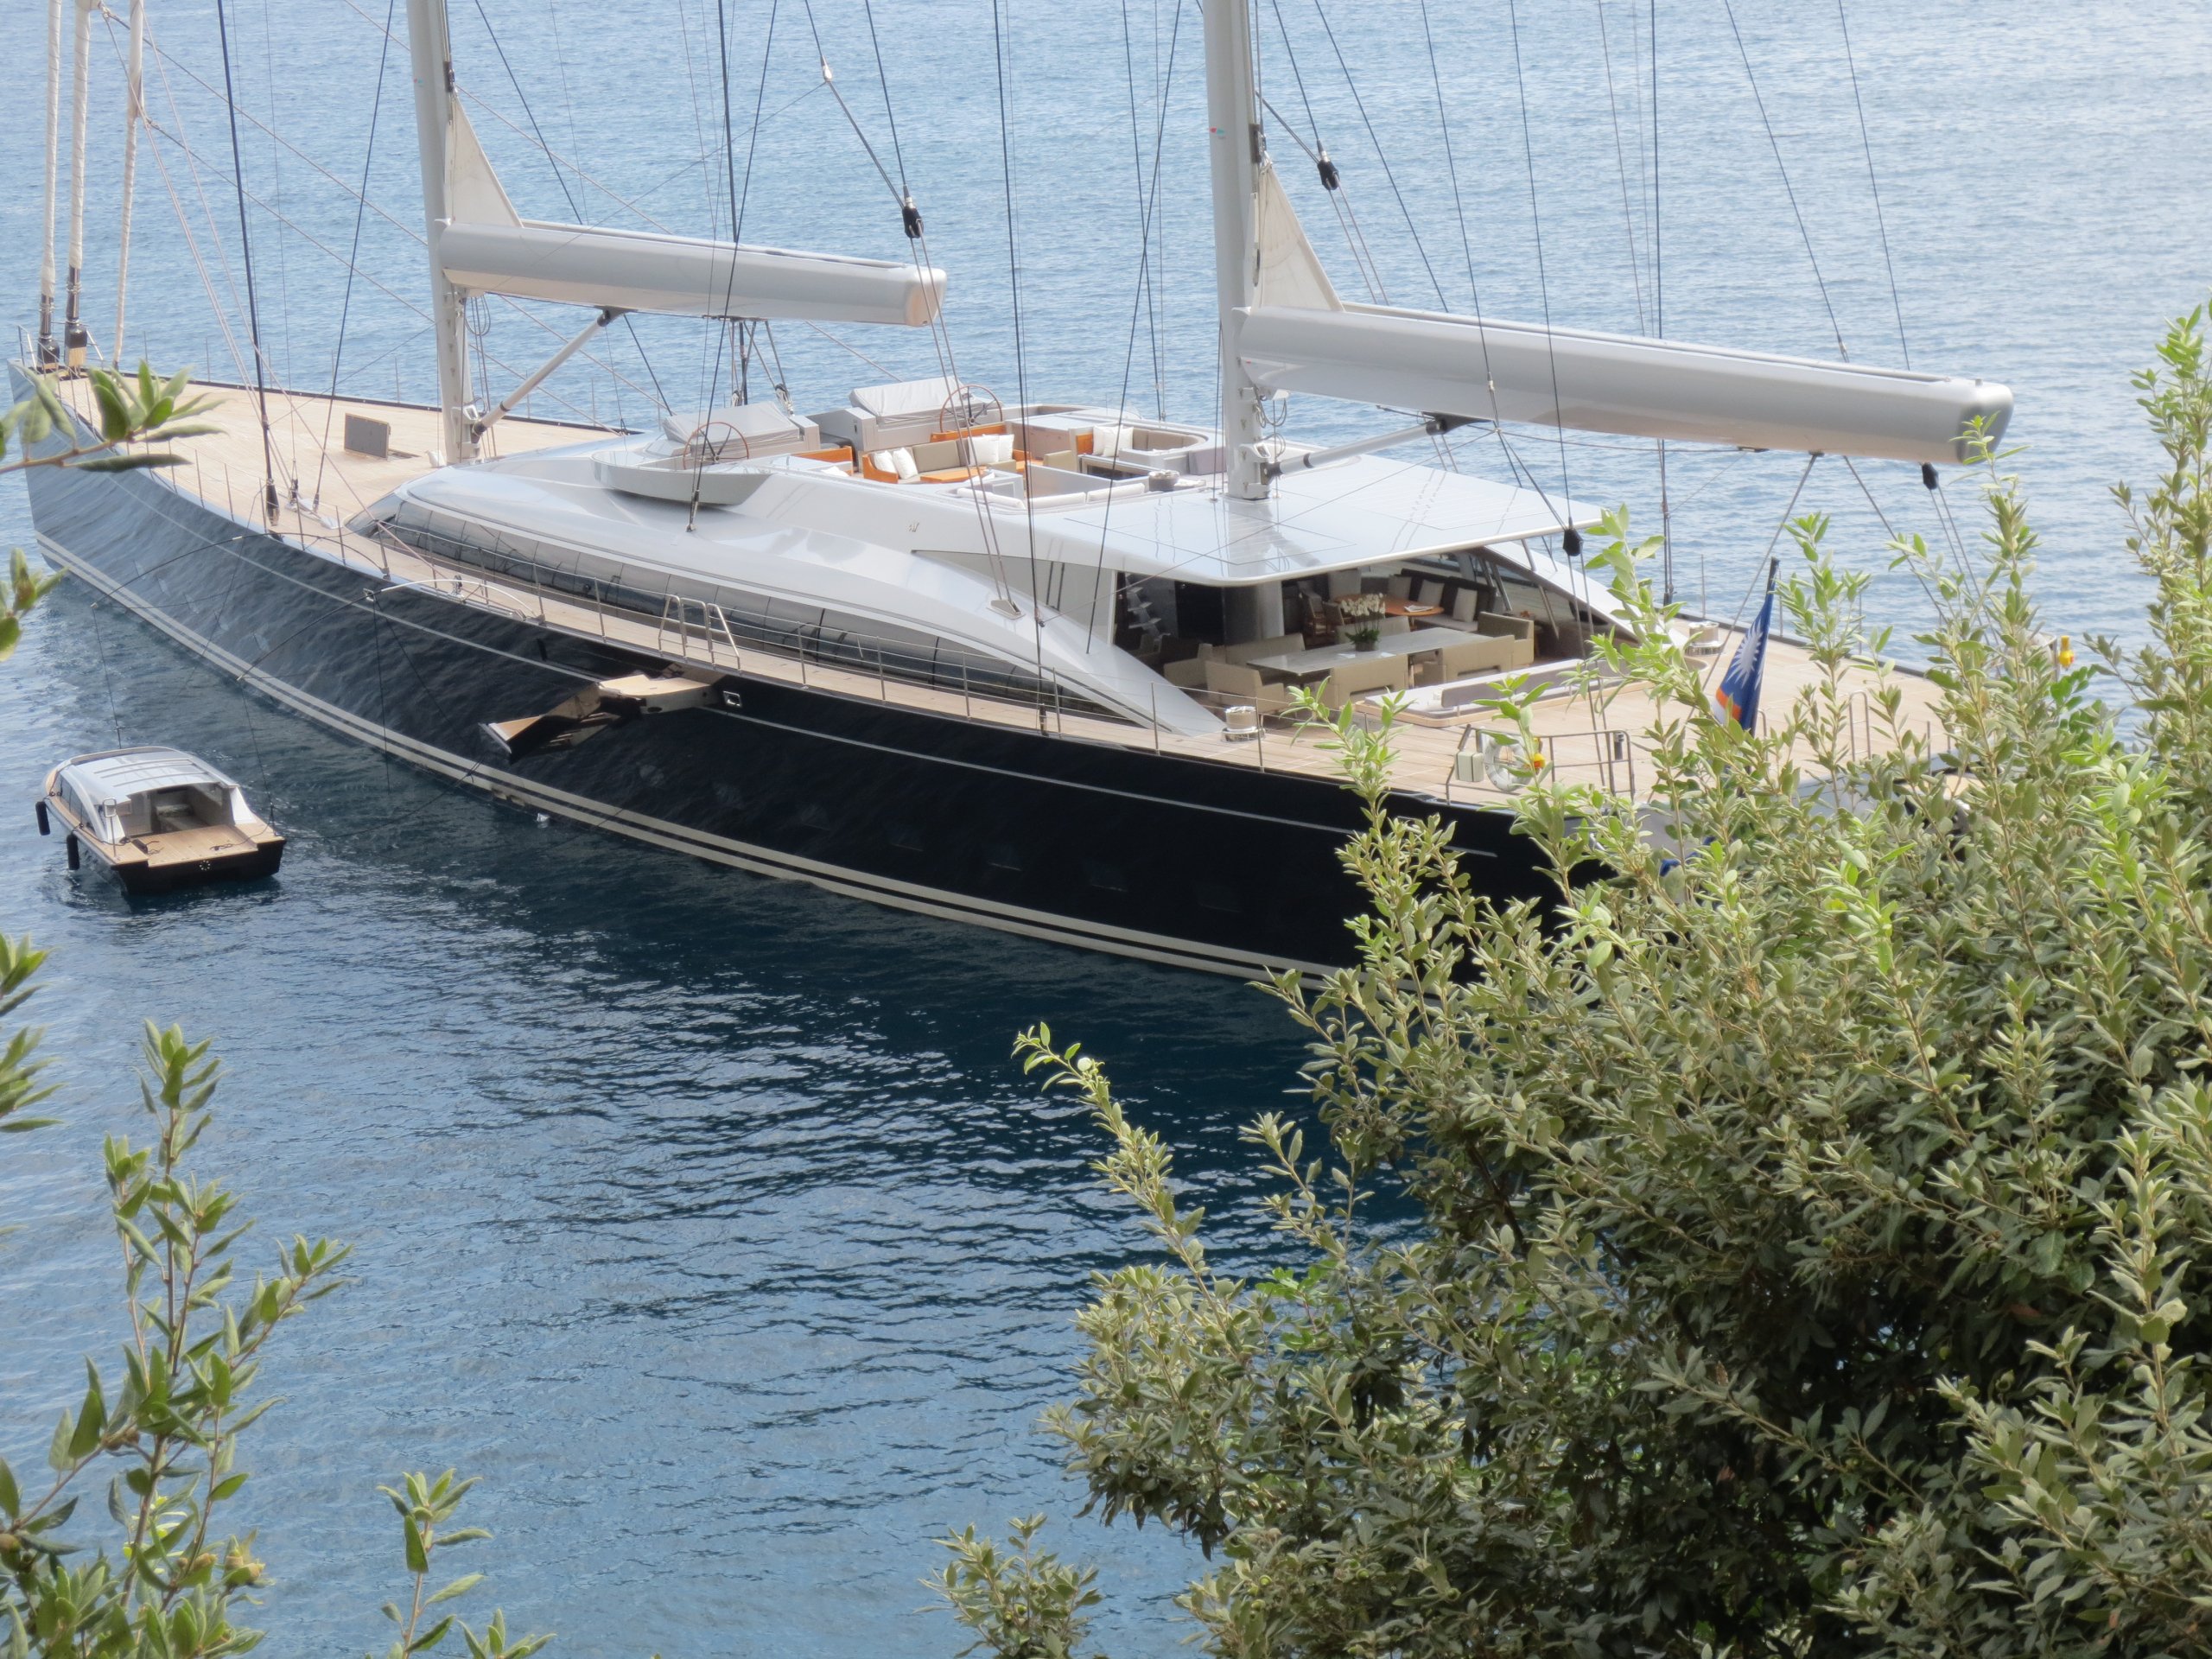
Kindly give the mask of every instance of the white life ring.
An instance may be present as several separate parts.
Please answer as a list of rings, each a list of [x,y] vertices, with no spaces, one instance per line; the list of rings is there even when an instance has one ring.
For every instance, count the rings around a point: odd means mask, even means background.
[[[1481,739],[1480,757],[1485,775],[1493,787],[1506,794],[1516,794],[1548,765],[1540,738],[1525,745],[1518,738],[1485,733]]]

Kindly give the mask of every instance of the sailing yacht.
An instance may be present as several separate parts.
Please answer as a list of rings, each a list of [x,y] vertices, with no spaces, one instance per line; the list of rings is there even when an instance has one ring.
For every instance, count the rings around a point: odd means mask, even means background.
[[[1643,708],[1633,696],[1596,699],[1575,674],[1595,640],[1630,626],[1573,559],[1595,512],[1554,494],[1377,453],[1473,423],[1523,423],[1647,439],[1954,465],[2003,429],[2012,397],[1995,383],[1356,302],[1340,297],[1299,224],[1266,147],[1248,0],[1206,0],[1204,13],[1223,425],[1217,429],[1067,399],[1010,403],[952,376],[665,413],[644,432],[527,419],[516,411],[543,378],[626,314],[933,328],[949,277],[936,267],[524,219],[515,208],[456,99],[443,0],[407,0],[439,391],[435,409],[262,388],[291,418],[187,442],[174,470],[29,474],[37,537],[51,557],[182,645],[301,715],[496,798],[665,849],[925,914],[1200,970],[1319,972],[1352,954],[1343,919],[1361,904],[1339,855],[1361,813],[1292,702],[1299,686],[1363,720],[1400,707],[1393,805],[1448,822],[1473,880],[1501,901],[1541,893],[1545,880],[1510,812],[1529,772],[1483,733],[1502,683],[1533,688],[1546,773],[1637,792]],[[484,294],[576,307],[578,333],[495,403],[470,379],[465,304]],[[1398,412],[1375,440],[1319,448],[1270,436],[1266,404],[1294,395]],[[11,366],[19,396],[42,365],[84,411],[73,258],[67,345],[47,333]],[[1811,671],[1802,652],[1777,637],[1765,654],[1768,707],[1784,707]],[[279,487],[278,444],[320,471],[343,514]],[[1718,658],[1732,630],[1704,625],[1687,642]],[[1930,700],[1908,678],[1909,717]]]

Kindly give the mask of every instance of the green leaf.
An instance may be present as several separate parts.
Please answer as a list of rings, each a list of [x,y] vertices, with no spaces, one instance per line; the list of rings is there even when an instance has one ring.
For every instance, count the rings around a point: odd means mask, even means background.
[[[99,414],[99,424],[102,435],[109,442],[121,442],[130,435],[131,424],[113,385],[108,377],[95,372],[90,382]]]
[[[467,1574],[454,1581],[428,1598],[425,1605],[433,1605],[462,1595],[482,1581],[484,1576],[481,1573]]]
[[[105,455],[68,462],[69,470],[90,473],[118,473],[129,471],[175,467],[185,464],[183,458],[167,452]]]
[[[21,1503],[18,1488],[11,1468],[4,1458],[0,1458],[0,1515],[4,1515],[11,1519],[21,1512]]]
[[[428,1571],[428,1554],[421,1533],[412,1515],[403,1517],[406,1564],[410,1572],[418,1575]]]

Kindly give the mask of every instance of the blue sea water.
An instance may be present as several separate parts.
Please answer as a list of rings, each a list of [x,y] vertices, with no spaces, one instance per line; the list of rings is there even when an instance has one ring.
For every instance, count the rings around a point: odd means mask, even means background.
[[[66,1125],[1,1146],[0,1440],[21,1464],[82,1387],[74,1357],[119,1334],[96,1163],[102,1135],[137,1132],[132,1046],[145,1017],[219,1037],[229,1077],[202,1161],[237,1183],[268,1238],[321,1232],[354,1241],[353,1283],[288,1332],[265,1380],[287,1400],[258,1432],[247,1505],[276,1578],[263,1613],[278,1654],[372,1647],[401,1563],[378,1484],[411,1466],[480,1474],[486,1597],[576,1654],[950,1653],[960,1643],[918,1585],[944,1529],[1049,1509],[1059,1543],[1103,1562],[1115,1652],[1167,1651],[1180,1632],[1166,1599],[1200,1563],[1170,1540],[1084,1522],[1034,1415],[1064,1392],[1087,1274],[1141,1256],[1142,1236],[1086,1168],[1097,1136],[1010,1063],[1012,1033],[1039,1018],[1099,1052],[1177,1147],[1232,1261],[1271,1258],[1241,1126],[1295,1085],[1296,1032],[1258,992],[905,918],[601,838],[463,795],[302,725],[65,585],[0,683],[0,917],[54,950],[41,997]],[[1269,102],[1340,162],[1370,265],[1391,299],[1511,315],[1628,330],[1674,335],[1975,372],[2011,384],[2053,629],[2140,638],[2143,597],[2107,486],[2152,469],[2126,376],[2212,281],[2197,230],[2212,204],[2211,52],[2201,5],[1850,3],[1857,99],[1834,11],[1749,0],[1726,4],[1333,3],[1261,6]],[[486,144],[524,213],[703,231],[727,225],[734,176],[748,239],[883,255],[900,246],[892,200],[816,67],[818,48],[887,169],[909,179],[945,269],[957,367],[1006,395],[1119,397],[1205,419],[1215,397],[1197,7],[1169,1],[923,4],[860,0],[472,0],[454,9],[456,67]],[[292,385],[339,383],[357,393],[422,397],[429,387],[404,54],[379,67],[381,0],[226,0],[267,354]],[[55,758],[117,741],[179,742],[233,770],[294,840],[283,878],[257,889],[128,904],[31,834],[28,800]],[[240,277],[213,6],[155,4],[154,145],[142,159],[128,354],[237,377],[198,267],[227,296]],[[1802,461],[1676,453],[1669,474],[1679,587],[1726,613],[1758,567]],[[9,118],[0,133],[0,294],[16,319],[35,315],[44,8],[0,9]],[[718,353],[696,327],[651,322],[555,378],[534,410],[625,418],[713,396]],[[1463,444],[1464,464],[1501,476],[1511,466],[1657,527],[1649,448],[1528,435]],[[938,363],[919,336],[780,331],[777,348],[801,407]],[[118,77],[106,25],[97,33],[86,285],[96,336],[112,327]],[[1822,462],[1804,487],[1851,562],[1881,573],[1885,530],[1848,472]],[[574,318],[492,309],[485,338],[496,386],[542,357]],[[1291,138],[1274,149],[1340,287],[1364,294],[1345,236]],[[1933,527],[1910,468],[1870,466],[1865,480],[1897,529]],[[1916,588],[1879,574],[1869,608],[1908,634],[1925,616]],[[378,123],[355,281],[345,276],[372,111]],[[1294,431],[1351,435],[1379,416],[1309,407]],[[22,491],[0,488],[0,544],[31,538]],[[1154,200],[1150,295],[1136,281],[1141,210]],[[528,143],[533,130],[576,165],[556,174]],[[735,162],[722,152],[725,37]]]

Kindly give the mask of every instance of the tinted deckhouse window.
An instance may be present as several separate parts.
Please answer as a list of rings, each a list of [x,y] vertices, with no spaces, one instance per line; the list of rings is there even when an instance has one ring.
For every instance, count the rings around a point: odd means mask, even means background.
[[[571,596],[596,607],[624,612],[679,638],[710,638],[737,651],[753,649],[972,695],[1059,708],[1065,714],[1119,720],[1119,715],[1048,679],[924,632],[633,567],[613,559],[479,526],[403,502],[376,528],[419,553],[547,593]]]

